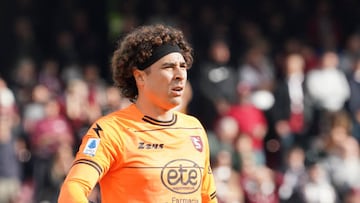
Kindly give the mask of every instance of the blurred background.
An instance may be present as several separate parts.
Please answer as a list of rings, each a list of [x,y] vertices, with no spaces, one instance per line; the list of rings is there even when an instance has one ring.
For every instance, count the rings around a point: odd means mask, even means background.
[[[197,117],[203,124],[208,133],[213,171],[216,179],[218,200],[222,203],[267,203],[288,202],[355,203],[360,201],[360,4],[358,0],[238,0],[206,1],[124,0],[120,1],[70,0],[15,0],[0,1],[0,203],[39,203],[56,202],[57,194],[83,135],[94,120],[100,116],[125,107],[128,103],[112,85],[110,59],[119,39],[126,33],[139,25],[164,23],[181,29],[194,49],[194,65],[189,71],[189,81],[183,103],[179,110]],[[100,202],[99,191],[96,187],[89,198],[95,202]]]

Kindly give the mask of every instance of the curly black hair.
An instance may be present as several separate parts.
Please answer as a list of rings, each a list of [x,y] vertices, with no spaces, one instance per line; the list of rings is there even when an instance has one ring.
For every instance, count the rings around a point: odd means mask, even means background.
[[[160,24],[148,25],[138,27],[128,34],[121,40],[119,42],[117,49],[114,51],[111,62],[112,74],[115,85],[120,88],[122,96],[130,99],[131,100],[135,100],[138,94],[138,91],[133,73],[133,69],[137,67],[138,64],[142,64],[151,56],[154,49],[159,46],[165,44],[177,45],[181,49],[181,53],[183,56],[188,67],[191,67],[193,62],[193,50],[188,42],[186,41],[182,31],[173,27]]]

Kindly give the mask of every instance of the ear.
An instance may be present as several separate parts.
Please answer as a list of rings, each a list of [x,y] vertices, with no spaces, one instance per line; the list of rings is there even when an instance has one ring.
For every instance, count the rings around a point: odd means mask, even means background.
[[[144,73],[145,75],[144,71],[138,70],[139,69],[134,69],[133,71],[133,75],[137,84],[142,84],[144,81]]]

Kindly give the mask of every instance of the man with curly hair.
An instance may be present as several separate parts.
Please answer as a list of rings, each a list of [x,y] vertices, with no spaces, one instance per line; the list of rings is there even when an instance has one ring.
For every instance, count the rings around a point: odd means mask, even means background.
[[[208,141],[204,128],[198,119],[174,110],[180,104],[187,78],[187,71],[193,63],[192,50],[181,31],[173,27],[162,25],[140,26],[125,36],[113,54],[112,63],[113,77],[116,86],[120,88],[122,94],[133,102],[127,107],[104,116],[95,121],[83,138],[82,142],[73,164],[63,184],[59,197],[59,203],[88,202],[87,197],[97,183],[100,185],[101,201],[106,203],[119,202],[164,202],[184,203],[217,202],[216,195],[216,190],[210,166]]]

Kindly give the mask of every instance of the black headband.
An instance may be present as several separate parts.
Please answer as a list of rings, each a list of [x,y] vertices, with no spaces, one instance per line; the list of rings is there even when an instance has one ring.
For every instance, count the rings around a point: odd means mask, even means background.
[[[142,63],[138,64],[137,65],[138,69],[143,70],[150,66],[158,60],[164,56],[170,53],[177,52],[181,53],[181,50],[179,46],[178,45],[164,44],[160,46],[155,48],[154,49],[151,56]]]

